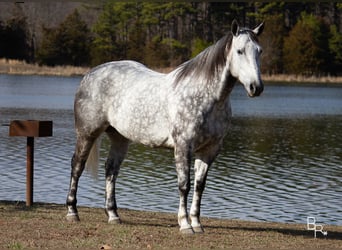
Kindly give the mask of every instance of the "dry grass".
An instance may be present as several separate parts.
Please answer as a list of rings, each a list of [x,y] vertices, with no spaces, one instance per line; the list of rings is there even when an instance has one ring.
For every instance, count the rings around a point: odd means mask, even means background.
[[[292,75],[286,75],[282,74],[274,75],[268,75],[264,74],[263,76],[262,74],[262,79],[267,82],[276,82],[291,83],[295,82],[302,83],[342,83],[342,77],[327,76],[315,77],[317,76],[312,76]]]
[[[53,67],[45,66],[40,66],[37,64],[29,64],[24,61],[14,60],[0,59],[0,73],[5,74],[31,75],[47,75],[66,76],[83,75],[90,69],[85,67],[65,66],[57,66]]]
[[[325,226],[324,229],[328,231],[328,237],[320,236],[314,240],[312,231],[307,231],[304,224],[290,224],[259,222],[251,222],[236,220],[224,220],[204,218],[202,221],[205,227],[205,234],[181,235],[178,230],[176,214],[138,211],[127,210],[123,209],[119,210],[123,223],[119,225],[111,225],[107,224],[105,215],[102,209],[81,207],[79,211],[81,219],[81,223],[70,223],[65,220],[66,209],[64,205],[48,204],[36,204],[30,208],[25,207],[24,203],[6,202],[0,202],[0,249],[25,249],[29,248],[72,249],[76,248],[87,249],[225,249],[229,248],[236,249],[342,249],[342,226]]]

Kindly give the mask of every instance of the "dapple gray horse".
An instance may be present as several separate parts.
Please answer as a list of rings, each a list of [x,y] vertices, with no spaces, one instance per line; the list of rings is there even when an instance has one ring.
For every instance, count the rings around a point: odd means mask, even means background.
[[[219,151],[231,120],[230,94],[236,81],[241,81],[250,97],[259,96],[264,89],[260,74],[259,58],[262,51],[257,38],[264,28],[263,22],[254,29],[241,28],[234,19],[230,32],[215,44],[209,47],[194,58],[184,63],[168,74],[157,73],[134,61],[119,61],[106,63],[93,69],[83,77],[75,97],[74,109],[77,140],[72,162],[70,186],[67,198],[67,219],[71,221],[79,221],[76,205],[76,197],[78,182],[86,164],[91,164],[92,159],[96,158],[88,155],[96,155],[98,145],[97,140],[104,131],[112,142],[105,166],[106,188],[105,207],[109,223],[120,223],[115,196],[115,184],[121,164],[125,157],[130,143],[135,142],[155,147],[174,148],[175,165],[177,174],[180,199],[178,215],[178,222],[182,233],[199,233],[204,231],[200,221],[200,204],[209,168]],[[194,157],[194,193],[189,216],[187,209],[187,199],[190,187],[190,168],[192,157]]]

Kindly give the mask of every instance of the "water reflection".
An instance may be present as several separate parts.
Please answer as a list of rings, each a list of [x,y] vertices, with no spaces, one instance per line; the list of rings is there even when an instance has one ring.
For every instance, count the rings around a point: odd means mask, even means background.
[[[341,177],[342,173],[341,162],[341,139],[337,138],[341,125],[342,118],[321,117],[314,119],[289,119],[245,118],[235,119],[235,123],[230,134],[231,141],[225,143],[226,149],[218,160],[217,168],[224,170],[219,176],[226,176],[224,183],[230,183],[234,188],[229,195],[228,201],[233,197],[231,214],[235,214],[242,210],[246,210],[246,218],[269,220],[276,215],[283,221],[298,221],[300,217],[306,214],[317,214],[321,217],[327,217],[333,222],[337,224],[342,222],[340,216],[331,216],[331,214],[337,214],[341,212]],[[247,211],[254,211],[252,217]],[[224,168],[227,164],[230,168]]]

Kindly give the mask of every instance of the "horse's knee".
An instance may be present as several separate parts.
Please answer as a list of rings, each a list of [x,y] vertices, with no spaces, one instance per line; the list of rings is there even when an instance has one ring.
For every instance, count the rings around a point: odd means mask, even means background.
[[[196,180],[195,183],[195,192],[203,193],[203,192],[205,188],[205,182],[202,180]]]
[[[190,182],[187,180],[181,180],[183,181],[179,181],[178,186],[179,192],[183,194],[185,194],[189,193],[190,189]]]
[[[178,188],[181,193],[188,193],[190,189],[190,179],[188,175],[187,174],[179,173],[178,174]]]

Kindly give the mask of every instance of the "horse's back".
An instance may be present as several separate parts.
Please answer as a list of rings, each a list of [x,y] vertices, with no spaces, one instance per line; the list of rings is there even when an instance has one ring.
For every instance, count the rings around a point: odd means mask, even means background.
[[[92,69],[86,74],[82,80],[80,88],[85,87],[85,88],[98,87],[114,87],[118,87],[123,84],[126,84],[120,89],[124,89],[124,87],[129,87],[135,84],[137,79],[144,77],[153,78],[158,77],[162,77],[164,74],[159,73],[148,68],[144,65],[138,62],[127,60],[123,61],[115,61],[102,64]]]

